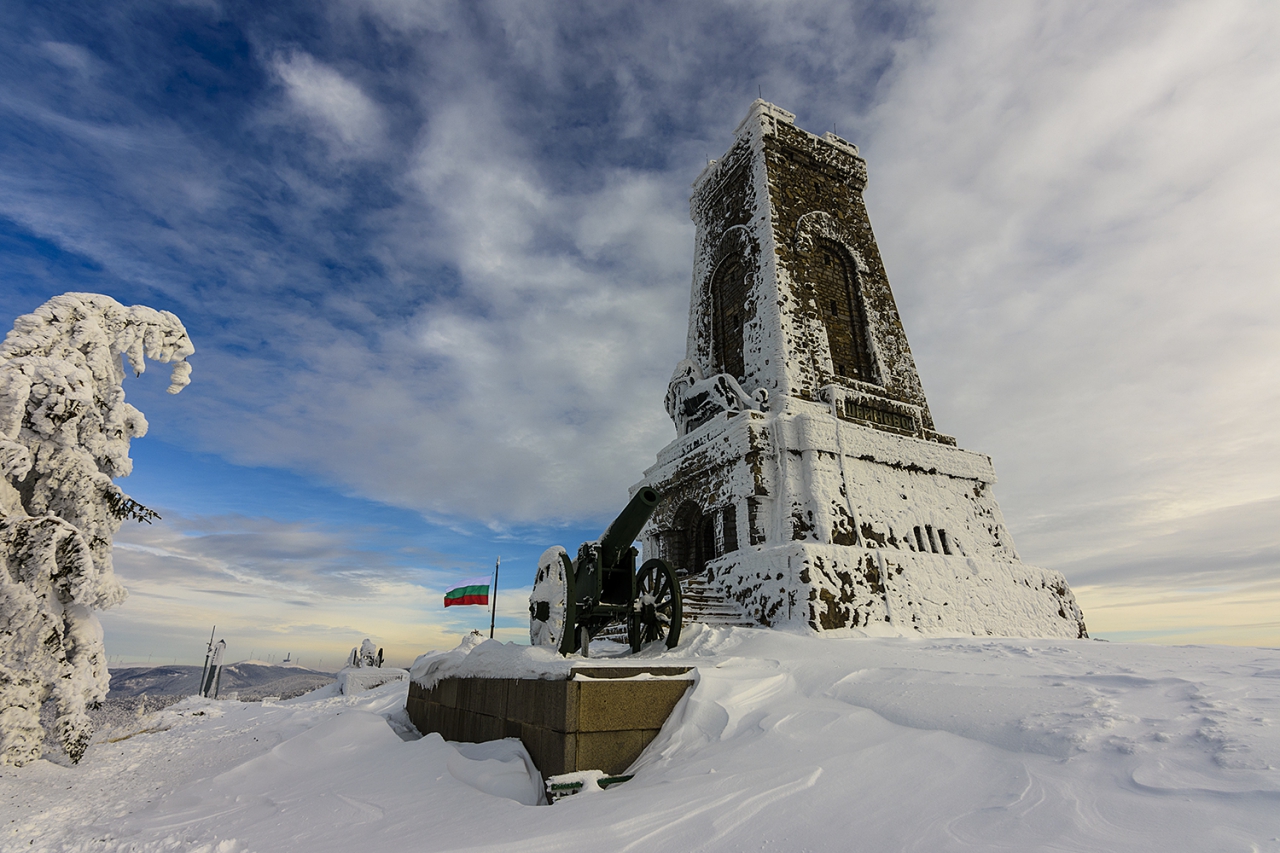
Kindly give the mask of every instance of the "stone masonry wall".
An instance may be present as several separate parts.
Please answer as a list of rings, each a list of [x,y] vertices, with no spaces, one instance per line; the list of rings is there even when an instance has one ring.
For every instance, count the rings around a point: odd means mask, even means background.
[[[795,127],[793,114],[758,100],[738,128],[730,150],[696,179],[690,204],[696,231],[687,357],[702,375],[681,363],[667,401],[681,435],[662,450],[642,481],[664,497],[643,535],[645,556],[662,555],[678,569],[707,572],[709,585],[740,604],[760,625],[806,624],[816,630],[1085,637],[1083,616],[1061,574],[1021,563],[992,492],[996,477],[989,457],[957,448],[954,439],[936,432],[862,198],[867,169],[855,146],[829,133],[820,137]],[[681,407],[684,393],[699,394],[695,417]]]

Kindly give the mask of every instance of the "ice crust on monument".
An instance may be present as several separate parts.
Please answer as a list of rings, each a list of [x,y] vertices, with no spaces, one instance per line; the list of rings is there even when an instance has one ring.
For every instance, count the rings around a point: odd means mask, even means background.
[[[642,536],[645,551],[700,579],[708,594],[743,609],[743,618],[767,626],[806,625],[818,632],[849,630],[870,634],[953,634],[1086,637],[1082,613],[1061,573],[1021,563],[992,490],[997,479],[989,457],[959,448],[954,438],[937,433],[862,197],[869,173],[857,147],[829,132],[820,136],[795,126],[795,114],[758,99],[736,130],[728,152],[708,165],[694,182],[689,211],[696,228],[686,356],[675,369],[665,401],[677,435],[633,488],[650,486],[665,497]]]

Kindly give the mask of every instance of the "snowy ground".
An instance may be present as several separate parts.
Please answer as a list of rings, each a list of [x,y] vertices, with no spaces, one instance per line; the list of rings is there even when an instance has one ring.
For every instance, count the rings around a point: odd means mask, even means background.
[[[0,768],[3,850],[140,851],[338,851],[481,850],[530,852],[568,850],[986,851],[1280,851],[1280,650],[1109,644],[1093,641],[834,639],[758,630],[693,628],[675,653],[642,656],[689,660],[698,666],[698,682],[635,769],[636,779],[607,791],[580,794],[549,807],[531,805],[540,790],[517,741],[458,746],[405,731],[403,682],[351,697],[334,696],[332,687],[290,702],[245,703],[191,699],[102,735],[77,768],[42,761],[20,769]]]

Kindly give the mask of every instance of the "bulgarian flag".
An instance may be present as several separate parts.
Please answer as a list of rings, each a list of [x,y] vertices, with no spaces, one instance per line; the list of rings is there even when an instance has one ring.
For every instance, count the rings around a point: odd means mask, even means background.
[[[446,591],[444,598],[444,606],[463,605],[489,605],[490,576],[486,576],[462,581]]]

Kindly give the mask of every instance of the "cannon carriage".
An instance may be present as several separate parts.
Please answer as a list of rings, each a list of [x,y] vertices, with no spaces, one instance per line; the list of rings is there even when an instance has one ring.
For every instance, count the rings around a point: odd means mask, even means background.
[[[681,595],[675,572],[661,559],[649,558],[637,569],[638,552],[633,543],[661,500],[657,490],[641,486],[624,509],[595,542],[583,542],[573,560],[561,546],[550,548],[542,555],[530,600],[530,638],[533,645],[555,646],[564,655],[580,651],[587,656],[591,639],[612,623],[623,623],[632,652],[663,638],[668,649],[678,644],[682,615]]]

